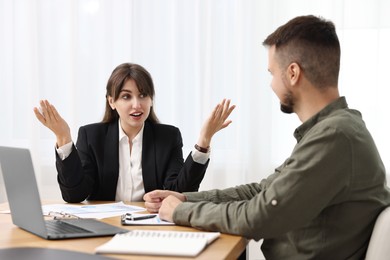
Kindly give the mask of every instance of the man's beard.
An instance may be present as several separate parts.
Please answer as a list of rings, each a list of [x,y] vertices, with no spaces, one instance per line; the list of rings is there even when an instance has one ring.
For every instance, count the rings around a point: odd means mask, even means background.
[[[280,102],[280,108],[283,113],[290,114],[294,112],[294,103],[293,98],[291,92],[288,92],[285,96],[284,100]]]

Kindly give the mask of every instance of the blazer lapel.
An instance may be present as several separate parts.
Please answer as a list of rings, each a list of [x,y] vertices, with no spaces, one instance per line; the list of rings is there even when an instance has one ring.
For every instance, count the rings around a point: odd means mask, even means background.
[[[104,174],[101,186],[105,188],[103,193],[111,199],[111,200],[115,200],[116,191],[119,173],[119,138],[118,121],[115,122],[108,125],[108,129],[106,135],[104,147],[104,161],[103,172]]]
[[[144,131],[143,135],[142,160],[141,165],[142,163],[142,172],[145,192],[148,192],[158,188],[158,182],[156,170],[155,144],[155,137],[153,131],[153,127],[151,123],[147,121],[145,121]]]

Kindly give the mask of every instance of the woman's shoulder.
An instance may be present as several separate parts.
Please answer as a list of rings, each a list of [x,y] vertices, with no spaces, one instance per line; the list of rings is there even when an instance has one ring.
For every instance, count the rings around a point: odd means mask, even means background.
[[[144,138],[153,137],[151,136],[155,137],[151,140],[159,140],[159,142],[161,142],[165,143],[165,145],[171,144],[172,142],[176,143],[178,140],[181,141],[181,133],[178,127],[172,125],[157,123],[159,124],[148,123],[146,124],[145,125],[144,134]]]
[[[179,128],[175,126],[166,124],[156,123],[150,123],[149,121],[148,125],[156,131],[171,132],[178,132],[179,130]]]
[[[84,125],[80,127],[80,130],[83,130],[87,132],[99,132],[101,131],[106,132],[110,127],[114,127],[118,124],[114,122],[110,123],[96,122],[97,123],[92,123]]]
[[[149,122],[148,121],[145,125],[145,129],[144,132],[147,136],[149,133],[153,133],[154,136],[157,137],[165,138],[170,139],[174,137],[175,139],[177,136],[181,136],[181,133],[178,127],[172,125],[157,123],[157,124]]]

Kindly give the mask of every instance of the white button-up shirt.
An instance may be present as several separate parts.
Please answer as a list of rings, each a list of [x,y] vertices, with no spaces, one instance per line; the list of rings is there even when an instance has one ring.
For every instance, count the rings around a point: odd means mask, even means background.
[[[124,132],[119,121],[119,174],[116,192],[116,201],[142,201],[143,195],[145,194],[143,181],[142,174],[142,166],[141,162],[142,156],[142,152],[143,134],[144,126],[140,131],[135,138],[131,141],[128,137]],[[130,147],[129,142],[132,142],[132,148],[130,153]]]

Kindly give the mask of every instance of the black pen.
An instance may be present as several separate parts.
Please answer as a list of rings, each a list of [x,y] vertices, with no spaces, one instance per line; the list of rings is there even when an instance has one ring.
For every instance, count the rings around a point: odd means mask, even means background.
[[[153,218],[157,216],[156,214],[151,214],[153,215],[147,215],[143,216],[135,217],[131,215],[123,215],[122,218],[124,220],[129,220],[134,221],[148,219]]]

